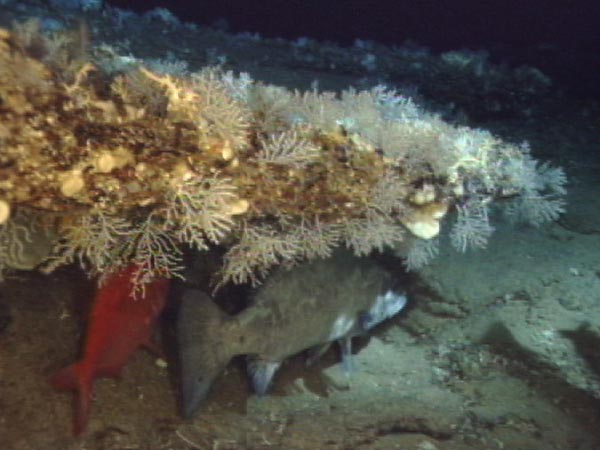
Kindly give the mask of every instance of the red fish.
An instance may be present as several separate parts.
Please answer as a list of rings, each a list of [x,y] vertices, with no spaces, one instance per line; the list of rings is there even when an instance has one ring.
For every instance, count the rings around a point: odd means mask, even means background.
[[[151,336],[153,326],[165,305],[170,281],[165,278],[157,278],[146,285],[144,295],[134,299],[133,293],[132,274],[138,267],[132,264],[109,276],[104,285],[99,288],[96,294],[88,327],[83,355],[79,361],[66,367],[51,377],[50,384],[57,390],[77,390],[76,412],[74,419],[74,434],[78,435],[84,431],[89,418],[94,380],[99,377],[118,377],[129,358],[141,345],[152,349]]]

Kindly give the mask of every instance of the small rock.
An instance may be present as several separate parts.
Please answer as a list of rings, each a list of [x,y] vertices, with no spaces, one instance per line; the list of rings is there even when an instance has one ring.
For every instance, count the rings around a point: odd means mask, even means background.
[[[417,445],[418,450],[436,450],[439,448],[429,441],[422,441]]]
[[[155,361],[155,365],[163,369],[168,367],[168,362],[161,358],[157,358]]]

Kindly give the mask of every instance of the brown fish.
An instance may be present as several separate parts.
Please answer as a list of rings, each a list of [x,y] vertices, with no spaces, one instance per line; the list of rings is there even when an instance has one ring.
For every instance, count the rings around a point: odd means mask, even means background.
[[[335,341],[340,343],[343,366],[348,371],[351,365],[351,338],[363,334],[377,324],[401,310],[406,303],[406,297],[396,289],[391,274],[369,259],[360,259],[343,251],[331,258],[308,263],[287,270],[283,268],[276,270],[254,294],[251,305],[234,317],[224,314],[203,291],[190,289],[184,293],[177,326],[178,341],[182,374],[182,394],[183,416],[190,419],[205,400],[212,384],[235,355],[247,355],[249,373],[255,392],[261,395],[265,394],[277,369],[285,359],[304,350],[312,349],[312,360],[316,359]]]

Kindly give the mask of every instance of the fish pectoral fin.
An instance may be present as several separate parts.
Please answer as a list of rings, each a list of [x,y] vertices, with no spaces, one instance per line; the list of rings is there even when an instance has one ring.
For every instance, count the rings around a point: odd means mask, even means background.
[[[258,396],[264,396],[268,390],[275,373],[280,366],[282,362],[264,360],[257,357],[247,357],[247,370],[250,377],[253,388],[255,392]]]
[[[331,346],[331,342],[327,342],[310,348],[307,351],[307,357],[305,363],[305,367],[311,367],[328,351]]]
[[[352,351],[352,338],[348,336],[337,340],[339,345],[342,362],[342,369],[345,375],[349,376],[355,369],[353,362]]]

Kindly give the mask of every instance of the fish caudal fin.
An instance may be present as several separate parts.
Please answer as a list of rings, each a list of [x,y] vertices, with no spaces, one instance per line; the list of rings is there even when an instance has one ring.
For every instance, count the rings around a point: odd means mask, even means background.
[[[221,311],[209,296],[202,291],[191,288],[184,293],[177,321],[177,336],[181,369],[182,403],[182,416],[187,419],[191,418],[201,406],[205,400],[215,379],[219,376],[234,355],[234,351],[226,346],[227,339],[223,326],[229,319],[225,313]]]
[[[74,420],[74,435],[78,437],[85,429],[89,419],[91,407],[93,379],[91,375],[86,375],[80,363],[76,363],[64,368],[51,377],[49,381],[52,387],[58,390],[76,390],[76,404]]]

